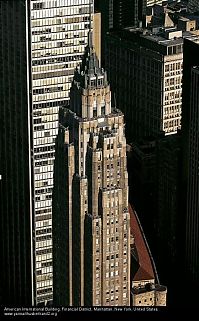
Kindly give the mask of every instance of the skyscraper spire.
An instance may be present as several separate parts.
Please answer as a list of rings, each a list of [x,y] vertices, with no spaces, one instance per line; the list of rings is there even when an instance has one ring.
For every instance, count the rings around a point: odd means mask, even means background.
[[[82,63],[76,68],[72,85],[70,92],[70,109],[76,113],[79,116],[83,118],[88,118],[99,117],[103,115],[109,114],[111,111],[111,98],[109,94],[110,92],[110,88],[107,79],[107,75],[103,68],[100,68],[98,59],[93,46],[92,41],[92,33],[93,32],[89,31],[88,38],[88,45],[85,50],[85,53],[82,60]],[[108,101],[104,98],[109,95]],[[82,98],[83,96],[87,97],[84,101]],[[101,95],[99,90],[103,90]]]

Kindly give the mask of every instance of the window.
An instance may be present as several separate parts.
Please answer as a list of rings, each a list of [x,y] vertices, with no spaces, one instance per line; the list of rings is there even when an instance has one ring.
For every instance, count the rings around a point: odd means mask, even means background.
[[[42,2],[38,3],[33,3],[33,10],[43,9],[44,7],[44,3]]]

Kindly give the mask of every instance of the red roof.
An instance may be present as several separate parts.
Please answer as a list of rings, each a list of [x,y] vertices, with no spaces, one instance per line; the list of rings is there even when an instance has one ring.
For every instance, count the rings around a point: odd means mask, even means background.
[[[144,238],[144,234],[142,230],[136,214],[132,208],[130,204],[129,203],[130,222],[131,232],[134,238],[137,251],[139,259],[139,265],[140,265],[138,270],[133,278],[134,281],[139,281],[144,280],[155,279],[152,262],[151,259],[148,248],[147,247],[146,242]]]

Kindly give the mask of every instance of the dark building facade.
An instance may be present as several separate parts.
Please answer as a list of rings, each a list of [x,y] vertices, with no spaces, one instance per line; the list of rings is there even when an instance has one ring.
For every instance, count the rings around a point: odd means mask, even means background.
[[[144,0],[131,0],[127,1],[123,0],[99,0],[95,1],[95,8],[101,11],[105,14],[104,18],[108,23],[107,27],[108,27],[107,31],[111,29],[121,29],[127,26],[131,26],[138,27],[139,25],[139,20],[141,23],[145,15],[146,9],[146,1]]]
[[[106,40],[106,66],[111,83],[113,95],[113,100],[116,106],[121,109],[124,113],[126,121],[126,130],[127,142],[137,142],[148,137],[158,137],[163,131],[167,134],[174,134],[181,125],[181,108],[182,60],[183,40],[181,31],[177,31],[172,29],[152,34],[148,31],[141,29],[134,29],[128,28],[120,32],[113,32],[107,35]]]
[[[33,301],[33,243],[32,235],[33,223],[32,196],[33,186],[31,178],[32,174],[31,159],[32,155],[31,134],[32,125],[29,83],[29,76],[30,67],[28,59],[30,53],[25,45],[28,34],[28,27],[26,19],[27,13],[27,8],[22,1],[7,1],[7,7],[5,7],[6,1],[0,4],[0,48],[1,52],[0,67],[1,71],[0,88],[0,102],[1,106],[0,111],[0,165],[2,177],[1,184],[0,207],[0,248],[0,261],[1,273],[0,277],[1,299],[1,304],[32,305]]]
[[[157,211],[157,193],[156,189],[157,185],[157,173],[156,169],[157,165],[156,150],[156,141],[152,139],[148,139],[139,143],[132,143],[129,152],[127,153],[128,157],[129,179],[130,197],[130,201],[134,206],[139,216],[148,239],[150,240],[154,232],[154,223],[155,215]],[[149,211],[148,204],[150,204],[150,216]]]
[[[2,185],[3,190],[1,210],[2,211],[1,222],[2,254],[2,283],[5,302],[19,302],[24,295],[24,305],[31,295],[35,305],[52,304],[53,290],[52,224],[52,198],[55,146],[55,142],[58,131],[59,108],[67,103],[69,99],[69,91],[75,66],[81,61],[87,41],[88,30],[93,28],[93,3],[89,0],[72,2],[64,1],[10,0],[0,2],[1,78],[1,107],[0,111],[1,123],[1,155]],[[30,295],[25,295],[28,289]]]
[[[199,281],[199,262],[198,258],[199,238],[199,209],[198,205],[199,189],[198,185],[199,181],[199,176],[198,168],[199,160],[198,145],[199,119],[198,108],[199,104],[198,95],[198,85],[199,47],[198,37],[194,39],[185,41],[184,50],[184,64],[183,87],[182,123],[183,153],[183,165],[182,186],[183,188],[182,195],[184,210],[184,230],[183,230],[186,236],[185,241],[185,270],[188,278],[192,285],[197,288]]]
[[[146,0],[128,0],[130,1],[122,0],[95,0],[95,6],[96,10],[99,10],[102,14],[102,64],[104,64],[105,54],[105,34],[111,30],[120,30],[123,28],[128,26],[137,27],[141,24],[145,26],[146,2]]]
[[[182,156],[181,151],[181,137],[179,133],[174,135],[163,136],[156,139],[149,138],[139,143],[132,143],[128,156],[129,187],[131,200],[139,216],[140,220],[154,257],[161,282],[167,283],[168,289],[168,300],[170,305],[175,300],[176,305],[180,302],[179,295],[174,299],[179,289],[179,282],[176,281],[174,275],[180,268],[182,264],[181,249],[181,230],[182,224],[180,212],[180,173]],[[168,267],[162,257],[162,252],[170,263]]]

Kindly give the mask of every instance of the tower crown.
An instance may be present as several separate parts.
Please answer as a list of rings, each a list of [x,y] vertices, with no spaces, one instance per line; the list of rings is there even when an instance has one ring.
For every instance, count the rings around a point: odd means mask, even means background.
[[[101,68],[99,64],[99,60],[95,52],[94,47],[92,41],[92,33],[93,32],[89,31],[88,38],[88,45],[85,50],[85,53],[83,57],[82,62],[79,66],[76,67],[73,82],[75,83],[82,88],[87,89],[92,89],[104,87],[108,85],[107,79],[107,75],[103,68]]]
[[[88,36],[88,46],[86,47],[82,62],[75,70],[72,85],[70,92],[70,109],[74,112],[80,117],[84,119],[90,119],[107,115],[111,113],[111,96],[109,84],[108,84],[106,71],[99,66],[99,61],[95,52],[92,42],[92,33],[93,32],[89,31]]]

